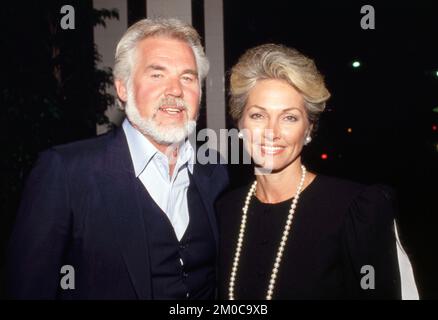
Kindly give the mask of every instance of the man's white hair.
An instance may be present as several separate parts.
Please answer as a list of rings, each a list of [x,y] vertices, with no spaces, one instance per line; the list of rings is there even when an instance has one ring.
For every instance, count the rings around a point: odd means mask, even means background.
[[[207,75],[209,68],[209,62],[204,52],[199,35],[195,29],[190,25],[177,19],[171,18],[157,18],[153,19],[142,19],[130,27],[125,33],[117,45],[115,56],[115,62],[113,72],[114,80],[121,80],[126,86],[130,78],[135,61],[135,54],[138,43],[148,37],[161,36],[184,41],[192,48],[196,62],[200,87],[201,89],[201,83]]]

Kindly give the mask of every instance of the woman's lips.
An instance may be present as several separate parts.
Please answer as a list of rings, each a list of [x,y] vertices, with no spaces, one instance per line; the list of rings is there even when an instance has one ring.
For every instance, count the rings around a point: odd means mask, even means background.
[[[283,146],[272,146],[262,145],[260,146],[262,153],[262,154],[271,155],[276,155],[282,153],[285,149],[285,147]]]

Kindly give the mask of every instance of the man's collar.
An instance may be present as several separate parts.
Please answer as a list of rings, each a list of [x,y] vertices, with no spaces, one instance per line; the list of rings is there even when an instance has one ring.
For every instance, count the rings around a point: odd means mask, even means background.
[[[135,175],[137,177],[141,174],[156,154],[158,153],[164,156],[143,134],[131,125],[127,118],[124,119],[122,126],[126,136],[133,164]],[[188,139],[179,146],[178,161],[182,164],[187,163],[187,166],[190,173],[193,174],[193,166],[195,159],[195,152]]]

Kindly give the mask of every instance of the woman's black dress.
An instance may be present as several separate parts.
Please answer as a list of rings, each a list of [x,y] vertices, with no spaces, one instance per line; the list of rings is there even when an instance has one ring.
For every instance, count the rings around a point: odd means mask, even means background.
[[[390,189],[383,186],[365,186],[348,181],[322,175],[318,175],[308,187],[301,193],[280,267],[272,299],[401,299],[400,280],[393,223],[394,215],[393,197]],[[240,260],[235,283],[235,299],[265,299],[270,277],[292,199],[276,204],[261,203],[254,195],[249,204],[247,223]],[[221,299],[228,299],[228,287],[244,203],[250,185],[227,193],[217,202],[217,211],[220,229],[219,294]]]

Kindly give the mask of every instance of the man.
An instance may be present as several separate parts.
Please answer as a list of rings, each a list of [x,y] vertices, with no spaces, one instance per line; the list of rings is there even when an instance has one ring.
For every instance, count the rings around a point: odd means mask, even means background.
[[[194,164],[195,152],[187,137],[194,131],[201,95],[201,83],[208,71],[208,64],[198,34],[192,27],[174,19],[144,19],[129,28],[117,46],[114,73],[116,91],[128,117],[120,128],[97,138],[56,147],[42,153],[28,180],[11,239],[8,264],[8,287],[11,298],[66,299],[209,299],[214,297],[216,260],[218,237],[213,206],[214,201],[227,184],[226,170],[221,166],[212,164],[204,165]]]

